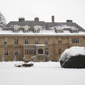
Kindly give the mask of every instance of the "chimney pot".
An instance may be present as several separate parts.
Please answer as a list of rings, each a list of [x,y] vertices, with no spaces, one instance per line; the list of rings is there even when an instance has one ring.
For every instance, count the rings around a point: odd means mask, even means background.
[[[54,24],[54,16],[52,16],[52,24]]]

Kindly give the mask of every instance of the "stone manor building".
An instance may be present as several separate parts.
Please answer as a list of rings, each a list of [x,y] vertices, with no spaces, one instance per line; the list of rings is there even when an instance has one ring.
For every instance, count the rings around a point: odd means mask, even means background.
[[[85,30],[80,26],[71,20],[67,20],[66,22],[55,22],[54,17],[53,15],[52,17],[52,22],[49,22],[39,21],[39,19],[37,16],[34,20],[30,21],[24,20],[26,19],[22,17],[17,20],[19,21],[10,21],[4,28],[0,28],[0,60],[1,62],[3,58],[6,61],[12,61],[16,60],[19,61],[23,61],[23,57],[24,58],[27,60],[31,60],[39,62],[40,61],[58,61],[59,58],[61,54],[64,50],[73,46],[85,46]]]

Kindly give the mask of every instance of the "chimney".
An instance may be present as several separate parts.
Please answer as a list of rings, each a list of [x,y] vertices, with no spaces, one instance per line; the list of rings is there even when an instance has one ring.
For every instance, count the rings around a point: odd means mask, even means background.
[[[25,18],[23,17],[19,17],[19,21],[22,22],[20,21],[25,21]]]
[[[54,24],[54,16],[52,16],[52,24]]]
[[[74,22],[71,20],[66,20],[66,22]]]
[[[37,17],[35,17],[34,21],[39,21],[39,18]]]

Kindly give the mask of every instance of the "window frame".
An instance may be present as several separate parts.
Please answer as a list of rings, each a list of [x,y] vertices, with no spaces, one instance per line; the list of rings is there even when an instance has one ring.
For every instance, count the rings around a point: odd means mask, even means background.
[[[62,38],[58,38],[58,44],[61,44],[62,42]]]
[[[48,44],[48,38],[45,38],[44,40],[44,44]]]
[[[8,38],[4,38],[4,45],[8,45]]]
[[[20,55],[19,54],[17,47],[15,50],[14,48],[14,55],[16,56]]]
[[[8,56],[8,53],[9,55],[8,49],[4,49],[4,56]]]
[[[17,45],[18,45],[18,38],[14,38],[14,44]],[[17,42],[17,43],[16,44],[16,42]]]
[[[35,44],[39,44],[39,38],[35,38]]]

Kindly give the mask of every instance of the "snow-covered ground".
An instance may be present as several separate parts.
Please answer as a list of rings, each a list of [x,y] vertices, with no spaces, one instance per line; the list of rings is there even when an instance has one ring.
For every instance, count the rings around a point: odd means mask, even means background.
[[[14,64],[19,63],[24,63],[22,62],[0,62],[0,85],[85,85],[85,69],[67,69],[61,68],[60,63],[58,62],[35,62],[33,67],[29,67],[25,68],[26,67],[21,67],[19,68],[14,66]]]

